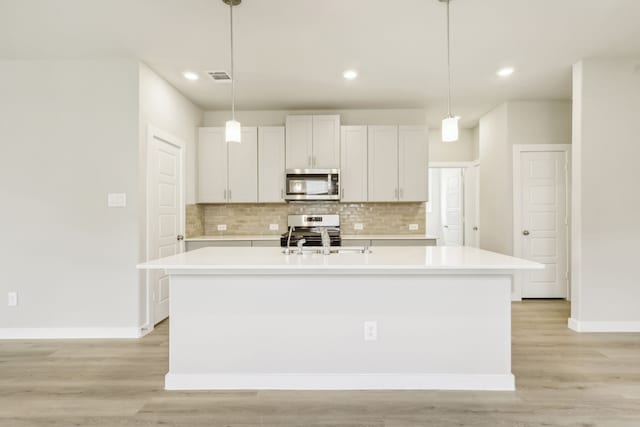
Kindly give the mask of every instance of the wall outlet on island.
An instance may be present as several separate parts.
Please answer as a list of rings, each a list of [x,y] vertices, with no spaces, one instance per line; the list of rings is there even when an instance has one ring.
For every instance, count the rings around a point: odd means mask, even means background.
[[[414,231],[418,230],[419,229],[419,225],[417,224],[409,224],[409,230]]]
[[[18,305],[17,292],[9,292],[8,295],[8,306],[16,306]]]
[[[272,231],[278,231],[279,229],[279,224],[275,223],[277,224],[270,224],[269,226],[269,230]]]
[[[363,224],[361,223],[355,223],[354,226],[354,230],[363,230],[364,228]]]
[[[220,231],[226,231],[227,229],[227,225],[225,224],[218,224],[217,226],[217,230]]]
[[[377,325],[377,321],[365,321],[364,324],[364,340],[367,341],[376,341],[378,337]]]

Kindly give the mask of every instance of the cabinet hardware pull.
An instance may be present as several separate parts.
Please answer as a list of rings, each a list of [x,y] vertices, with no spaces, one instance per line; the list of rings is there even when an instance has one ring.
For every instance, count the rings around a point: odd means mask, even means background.
[[[227,198],[227,192],[226,188],[223,192],[223,198],[226,202]]]
[[[232,192],[229,188],[228,193],[229,197],[229,201],[233,200],[232,199]]]

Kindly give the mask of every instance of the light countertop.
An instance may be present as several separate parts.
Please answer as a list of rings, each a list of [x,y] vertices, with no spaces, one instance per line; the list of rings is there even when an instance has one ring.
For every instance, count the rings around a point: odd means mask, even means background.
[[[281,234],[276,234],[272,235],[229,235],[201,236],[186,238],[185,241],[271,241],[280,239]],[[360,235],[343,235],[340,237],[345,240],[419,240],[424,239],[435,240],[439,238],[435,236],[417,234],[415,235],[400,234],[396,235],[368,235],[364,234]]]
[[[427,274],[441,273],[445,271],[456,274],[463,274],[470,271],[489,272],[544,269],[544,265],[526,260],[470,247],[374,247],[369,254],[351,253],[324,255],[312,253],[284,255],[281,248],[237,247],[208,247],[152,261],[138,265],[138,269],[162,269],[175,273],[193,271],[210,274],[233,274],[278,273],[291,274],[302,271],[309,272],[341,274],[350,271],[364,273],[368,272],[391,273],[397,272]]]

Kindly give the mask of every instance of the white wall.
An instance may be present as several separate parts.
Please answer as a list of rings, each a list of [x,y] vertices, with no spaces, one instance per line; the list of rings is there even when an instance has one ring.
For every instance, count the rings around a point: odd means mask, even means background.
[[[572,310],[570,326],[578,330],[640,331],[640,271],[638,267],[640,235],[640,192],[637,187],[640,182],[640,140],[640,59],[595,59],[582,61],[574,66],[573,184],[572,241],[573,250],[572,269]]]
[[[513,254],[513,180],[512,150],[514,144],[567,144],[571,142],[571,103],[567,101],[515,101],[503,104],[487,114],[480,119],[478,135],[481,170],[480,177],[480,239],[482,248],[510,255]]]
[[[19,305],[14,308],[0,303],[0,337],[4,328],[134,328],[138,327],[138,276],[135,266],[138,260],[138,211],[140,204],[138,189],[138,63],[127,60],[0,61],[0,183],[0,222],[3,228],[0,256],[2,263],[0,294],[4,302],[8,291],[19,292]],[[127,208],[107,208],[107,192],[127,193]]]
[[[473,130],[461,128],[459,131],[459,141],[451,142],[446,143],[442,141],[440,129],[430,129],[429,136],[429,162],[453,162],[472,161],[476,159],[473,135]]]
[[[166,81],[144,64],[139,64],[139,71],[139,160],[139,171],[138,175],[140,194],[146,195],[147,154],[147,134],[149,125],[167,132],[177,138],[185,144],[185,203],[190,204],[196,203],[196,164],[197,128],[201,125],[203,118],[203,111],[185,97]],[[139,211],[139,233],[141,242],[138,255],[140,260],[146,260],[146,241],[147,237],[146,216],[146,199],[142,196]],[[148,315],[147,308],[146,275],[143,271],[139,273],[140,291],[139,299],[141,303],[139,311],[140,324],[146,324]]]

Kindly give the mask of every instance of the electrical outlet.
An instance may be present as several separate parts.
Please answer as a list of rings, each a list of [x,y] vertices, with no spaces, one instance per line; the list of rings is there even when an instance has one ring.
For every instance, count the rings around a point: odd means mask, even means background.
[[[363,224],[361,223],[355,223],[354,226],[354,230],[363,230],[364,228]]]
[[[419,229],[419,225],[417,224],[409,224],[409,230],[414,231],[418,230]]]
[[[220,231],[226,231],[227,229],[227,225],[225,224],[218,224],[217,226],[217,230]]]
[[[18,304],[17,293],[15,292],[9,292],[8,295],[8,306],[17,306]]]
[[[279,224],[275,223],[277,224],[270,224],[269,226],[269,230],[272,231],[278,231],[279,229]]]
[[[364,325],[364,340],[367,341],[377,341],[378,338],[377,323],[376,321],[365,321],[363,327]]]

